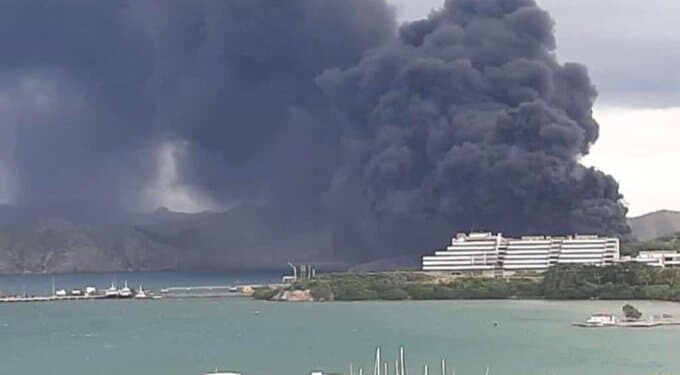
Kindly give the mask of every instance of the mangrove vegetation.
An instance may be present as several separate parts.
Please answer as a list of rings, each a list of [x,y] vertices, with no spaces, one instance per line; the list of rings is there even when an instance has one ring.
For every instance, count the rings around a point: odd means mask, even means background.
[[[408,300],[498,299],[613,299],[617,300],[644,299],[680,301],[680,269],[659,269],[636,263],[621,263],[606,267],[575,265],[561,265],[553,267],[542,275],[529,275],[501,278],[468,277],[432,274],[421,272],[345,273],[338,273],[322,275],[315,279],[295,283],[285,289],[292,290],[309,290],[315,301]],[[255,291],[254,298],[269,300],[283,290],[264,288]]]

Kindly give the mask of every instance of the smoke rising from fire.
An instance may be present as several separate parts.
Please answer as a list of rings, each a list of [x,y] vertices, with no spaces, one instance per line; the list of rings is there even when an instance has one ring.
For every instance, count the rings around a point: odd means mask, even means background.
[[[12,180],[13,204],[46,207],[58,211],[91,213],[133,209],[149,203],[148,191],[159,182],[159,154],[173,148],[173,182],[185,192],[225,206],[248,204],[268,207],[293,221],[323,221],[332,228],[335,251],[344,258],[359,259],[415,252],[440,244],[454,230],[484,229],[509,233],[626,232],[625,212],[614,178],[578,162],[598,138],[598,126],[591,114],[596,94],[584,66],[556,61],[552,19],[531,0],[451,0],[427,18],[397,28],[393,12],[383,0],[205,1],[198,2],[145,0],[97,2],[83,1],[56,2],[46,1],[7,1],[0,4],[0,46],[0,159]]]

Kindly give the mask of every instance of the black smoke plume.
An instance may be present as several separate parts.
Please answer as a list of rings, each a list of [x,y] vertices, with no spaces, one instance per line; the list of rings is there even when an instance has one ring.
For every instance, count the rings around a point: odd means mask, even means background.
[[[239,204],[272,208],[283,226],[298,222],[324,222],[332,229],[335,250],[341,257],[355,260],[425,251],[443,242],[455,230],[484,229],[514,234],[584,232],[610,234],[626,232],[625,211],[615,179],[578,163],[598,137],[598,126],[591,114],[596,93],[583,66],[556,61],[552,19],[531,0],[455,0],[424,19],[396,28],[394,14],[384,0],[260,0],[196,1],[168,0],[92,1],[8,0],[0,3],[0,176],[13,204],[86,217],[150,207],[159,175],[158,153],[170,146],[175,170],[171,184],[203,197],[221,208]]]
[[[578,160],[598,138],[598,125],[591,115],[596,92],[583,65],[558,63],[554,53],[553,20],[531,0],[448,0],[443,9],[422,20],[401,26],[398,40],[368,52],[354,68],[328,70],[317,80],[347,121],[343,126],[344,160],[334,177],[327,198],[350,237],[359,238],[361,252],[373,250],[382,254],[417,248],[432,241],[433,234],[439,241],[453,230],[493,230],[514,235],[532,233],[583,233],[616,234],[626,232],[625,209],[615,180],[599,171],[579,165]]]
[[[264,0],[194,1],[174,0],[117,0],[100,3],[91,1],[9,0],[0,4],[0,111],[2,115],[0,160],[8,164],[13,187],[12,202],[24,205],[48,206],[61,210],[112,210],[144,207],[145,189],[157,179],[157,154],[162,145],[173,144],[179,168],[178,183],[225,204],[267,196],[284,188],[295,189],[289,184],[318,185],[313,176],[306,177],[296,167],[317,164],[331,157],[338,131],[330,126],[310,121],[312,114],[322,113],[324,103],[313,79],[327,67],[352,65],[366,50],[393,38],[395,27],[393,13],[382,0],[329,0],[278,1]],[[325,164],[321,172],[331,173]]]

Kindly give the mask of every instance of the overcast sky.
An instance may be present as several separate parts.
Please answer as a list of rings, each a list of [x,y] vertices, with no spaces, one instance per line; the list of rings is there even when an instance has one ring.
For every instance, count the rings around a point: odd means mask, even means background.
[[[680,169],[677,165],[680,160],[680,35],[678,31],[678,16],[680,12],[680,0],[539,0],[540,5],[550,12],[556,23],[558,54],[561,61],[577,61],[587,65],[600,94],[596,107],[596,117],[601,126],[601,138],[583,162],[597,167],[615,176],[619,181],[632,216],[660,209],[680,209]],[[389,0],[396,6],[399,18],[403,21],[425,17],[432,8],[440,7],[444,0]]]

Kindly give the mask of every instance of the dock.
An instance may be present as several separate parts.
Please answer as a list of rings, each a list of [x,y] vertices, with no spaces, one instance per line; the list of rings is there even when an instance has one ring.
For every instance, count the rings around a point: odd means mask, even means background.
[[[63,301],[82,301],[86,300],[107,299],[107,297],[103,295],[82,295],[80,296],[16,296],[0,297],[0,303],[44,302]]]
[[[602,325],[583,323],[573,323],[572,326],[580,327],[585,328],[650,328],[664,326],[680,326],[680,321],[676,320],[653,320],[649,321],[633,321],[619,322],[615,324],[610,324]]]
[[[29,296],[0,296],[0,303],[21,303],[54,302],[68,301],[111,300],[156,300],[168,298],[172,299],[193,298],[217,298],[240,297],[250,297],[255,289],[266,287],[273,288],[278,288],[284,286],[284,284],[241,284],[237,285],[215,286],[175,286],[161,289],[157,293],[150,292],[149,298],[119,297],[111,297],[101,293],[95,294],[69,295]]]
[[[68,291],[64,289],[57,289],[55,281],[53,276],[51,295],[43,296],[27,295],[25,291],[20,295],[0,295],[0,303],[21,303],[67,301],[81,301],[105,299],[110,300],[133,300],[137,301],[156,300],[168,298],[180,299],[185,298],[215,298],[238,297],[250,297],[256,289],[263,288],[279,289],[289,285],[300,279],[308,280],[314,277],[316,272],[312,265],[305,265],[297,266],[289,263],[293,270],[293,276],[283,276],[281,282],[270,283],[194,286],[169,286],[156,291],[142,289],[141,284],[137,292],[129,288],[126,280],[124,288],[119,289],[116,285],[115,275],[110,287],[104,290],[93,287],[88,287],[80,289],[72,289]]]

